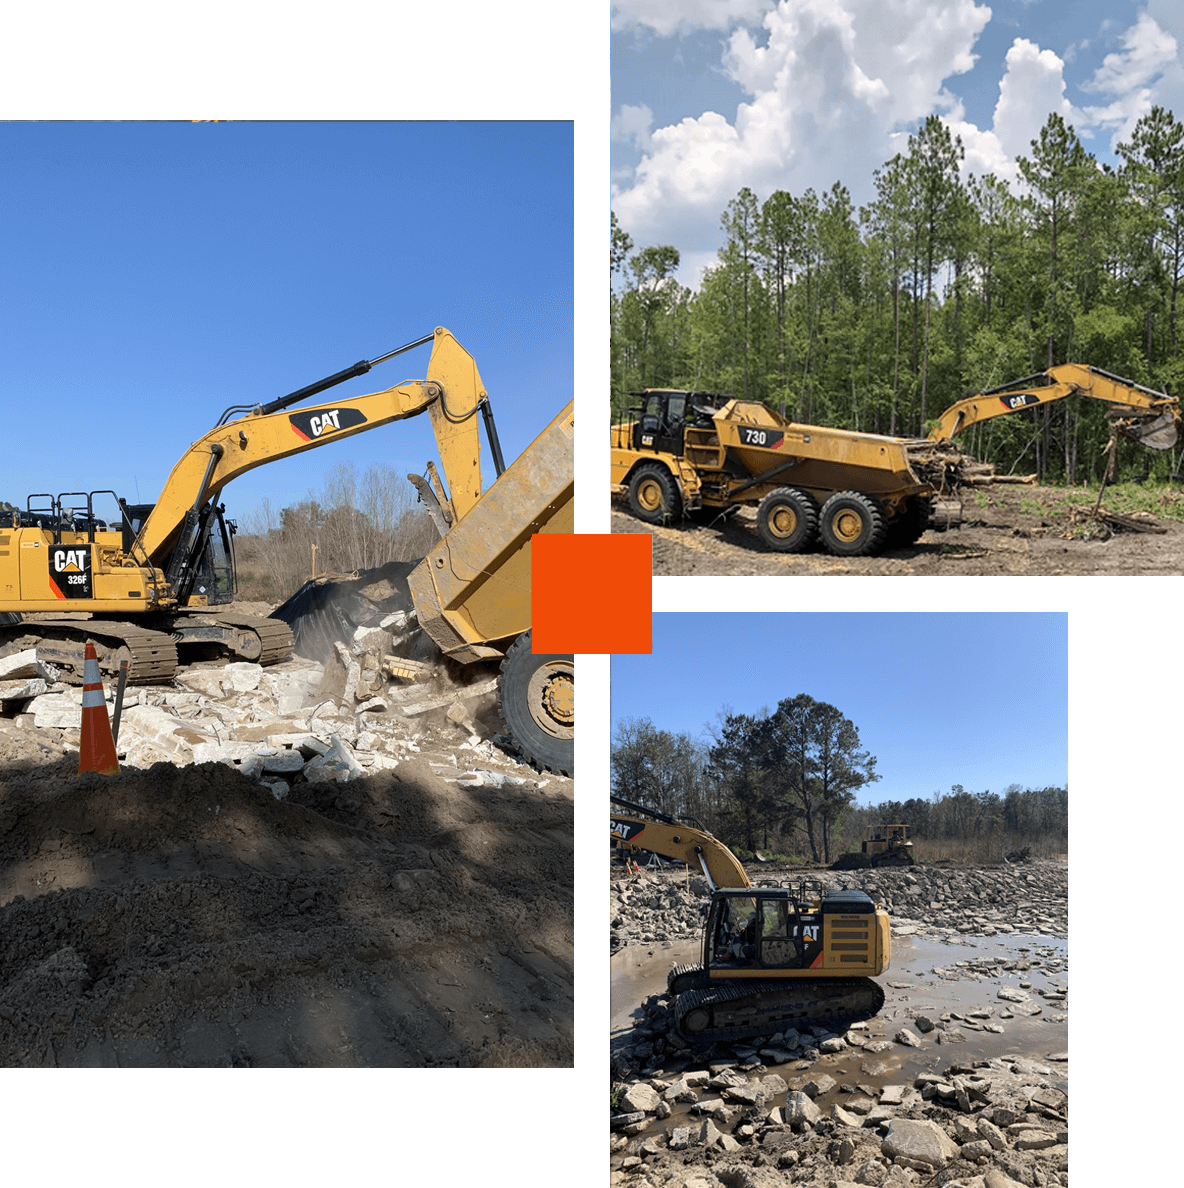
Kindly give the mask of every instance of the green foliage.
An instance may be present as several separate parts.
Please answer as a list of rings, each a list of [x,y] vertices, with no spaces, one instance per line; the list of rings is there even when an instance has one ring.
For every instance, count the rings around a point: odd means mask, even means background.
[[[1184,265],[1184,129],[1171,112],[1154,107],[1119,148],[1124,164],[1117,172],[1101,168],[1060,115],[1050,115],[1027,156],[1018,158],[1022,195],[994,176],[960,176],[961,144],[935,116],[908,139],[908,149],[874,172],[874,200],[856,212],[841,181],[822,194],[776,191],[763,200],[746,186],[721,213],[723,246],[695,292],[676,281],[679,253],[672,245],[636,248],[614,218],[611,225],[613,415],[630,402],[624,394],[648,386],[673,386],[725,392],[765,402],[793,420],[908,436],[923,435],[943,409],[970,392],[983,391],[1063,362],[1084,362],[1173,395],[1184,387],[1178,309]],[[958,440],[965,450],[994,462],[1001,473],[1037,473],[1043,482],[1099,482],[1109,427],[1101,402],[1074,398],[978,424]],[[1146,463],[1156,478],[1184,468],[1179,453]]]

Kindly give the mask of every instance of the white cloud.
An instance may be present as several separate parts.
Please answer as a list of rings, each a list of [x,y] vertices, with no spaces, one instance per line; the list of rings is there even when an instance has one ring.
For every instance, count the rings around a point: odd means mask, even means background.
[[[963,170],[981,177],[989,173],[1010,182],[1019,178],[1016,156],[1031,156],[1031,142],[1037,139],[1050,114],[1056,112],[1071,124],[1080,125],[1080,115],[1065,96],[1064,62],[1054,53],[1041,48],[1027,39],[1016,38],[1007,54],[991,128],[982,129],[965,120],[960,104],[945,118],[951,132],[962,139],[965,151]]]
[[[1174,60],[1164,65],[1163,74],[1152,86],[1151,101],[1153,105],[1157,104],[1175,112],[1178,118],[1184,119],[1184,70],[1178,53]],[[1161,29],[1173,35],[1178,46],[1184,42],[1184,6],[1179,5],[1179,0],[1148,0],[1146,10]]]
[[[1016,156],[1028,156],[1051,112],[1059,113],[1085,140],[1102,128],[1112,133],[1115,141],[1128,137],[1136,120],[1157,102],[1184,117],[1184,77],[1177,46],[1184,38],[1184,7],[1175,0],[1151,0],[1085,88],[1103,99],[1097,106],[1075,107],[1066,95],[1066,60],[1025,38],[1016,38],[1008,52],[990,128],[968,123],[962,105],[944,88],[946,78],[973,68],[975,41],[991,15],[989,7],[967,0],[782,0],[760,20],[733,29],[726,41],[720,67],[748,96],[731,118],[714,111],[651,131],[641,113],[618,116],[615,135],[651,138],[637,169],[614,178],[613,209],[636,243],[675,243],[686,260],[707,261],[718,247],[720,214],[743,185],[763,199],[776,188],[824,192],[838,179],[848,186],[856,204],[870,199],[872,173],[898,151],[907,151],[907,131],[931,113],[940,114],[965,147],[964,170],[1017,181]],[[707,11],[722,28],[744,7],[741,1],[700,2],[684,8],[703,23]],[[659,7],[646,0],[629,0],[635,20],[657,30]],[[698,282],[685,266],[679,273],[685,284]]]
[[[1082,90],[1106,92],[1122,95],[1144,86],[1162,71],[1164,65],[1176,58],[1177,45],[1174,37],[1166,31],[1146,12],[1141,12],[1137,21],[1123,36],[1123,52],[1108,54],[1092,81],[1083,85]]]
[[[661,36],[670,36],[676,33],[686,33],[701,29],[726,29],[739,22],[756,23],[771,6],[771,0],[615,0],[611,7],[611,28],[618,31],[633,28],[646,28]]]
[[[615,141],[628,141],[633,143],[639,151],[645,152],[649,149],[651,141],[651,129],[653,121],[653,113],[647,104],[635,105],[622,104],[618,114],[612,118],[610,129],[610,138]]]
[[[690,252],[715,247],[720,213],[745,184],[763,197],[776,188],[825,191],[838,179],[853,189],[856,202],[870,198],[871,172],[895,152],[892,138],[901,128],[951,104],[943,79],[974,66],[973,44],[990,17],[990,9],[971,0],[782,0],[762,20],[766,44],[746,27],[735,30],[728,40],[722,66],[752,100],[739,106],[732,121],[713,111],[652,131],[650,149],[637,167],[632,184],[616,189],[612,206],[636,242],[673,242]],[[630,9],[658,8],[635,0]]]
[[[1050,114],[1056,112],[1070,124],[1080,122],[1065,94],[1064,63],[1053,51],[1041,48],[1027,39],[1016,38],[1006,56],[1006,71],[1000,83],[1000,95],[994,111],[992,132],[997,140],[1002,157],[995,172],[1002,176],[1016,176],[1014,158],[1019,155],[1031,156],[1031,142],[1037,139]]]
[[[1107,55],[1091,81],[1081,85],[1083,90],[1110,95],[1112,101],[1102,106],[1085,107],[1085,113],[1091,124],[1113,130],[1112,145],[1129,138],[1138,120],[1149,112],[1155,101],[1152,86],[1169,67],[1179,69],[1177,39],[1145,10],[1122,37],[1123,51]]]

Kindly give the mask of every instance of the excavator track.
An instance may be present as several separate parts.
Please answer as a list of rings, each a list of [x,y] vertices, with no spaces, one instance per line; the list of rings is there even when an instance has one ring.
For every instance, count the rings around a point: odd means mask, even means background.
[[[139,685],[169,683],[174,676],[178,662],[175,642],[170,635],[131,623],[84,619],[49,619],[41,618],[0,627],[0,653],[35,646],[39,658],[59,668],[62,681],[80,686],[84,679],[85,644],[90,640],[95,643],[101,671],[109,675],[117,674],[122,660],[129,661],[128,682]]]
[[[191,614],[175,618],[172,623],[175,639],[180,643],[201,642],[208,632],[211,641],[226,647],[236,658],[266,666],[282,661],[292,654],[294,647],[294,638],[291,628],[281,620],[227,610],[220,610],[216,612]]]
[[[800,1026],[824,1025],[835,1030],[874,1016],[883,1008],[884,992],[871,978],[784,978],[751,980],[726,985],[718,983],[680,994],[673,1007],[677,1029],[686,1041],[697,1044],[758,1038]]]
[[[260,655],[253,661],[265,667],[288,658],[292,654],[294,647],[294,638],[291,628],[281,620],[229,611],[218,613],[215,617],[219,620],[237,627],[249,629],[257,635],[260,641]]]
[[[291,656],[294,641],[291,630],[283,621],[231,611],[151,620],[151,627],[102,619],[72,618],[37,618],[0,626],[0,655],[35,646],[39,658],[59,667],[63,682],[83,684],[85,647],[88,640],[95,643],[101,671],[110,676],[117,676],[122,660],[129,661],[128,681],[130,685],[170,684],[178,668],[178,644],[203,642],[204,635],[237,658],[268,666]]]

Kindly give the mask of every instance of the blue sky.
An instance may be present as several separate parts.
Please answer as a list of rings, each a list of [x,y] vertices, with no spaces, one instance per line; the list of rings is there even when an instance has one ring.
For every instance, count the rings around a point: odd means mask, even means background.
[[[867,614],[851,613],[655,613],[652,656],[614,656],[611,665],[611,713],[613,732],[624,719],[648,718],[660,729],[705,737],[720,710],[751,713],[802,693],[836,706],[859,730],[861,745],[876,757],[880,780],[869,786],[860,803],[927,797],[959,783],[968,791],[1002,793],[1012,782],[1026,787],[1065,786],[1068,776],[1067,615],[1051,613]]]
[[[1046,0],[796,0],[689,0],[676,6],[654,0],[616,0],[612,7],[612,207],[637,247],[670,242],[682,252],[681,281],[694,285],[720,244],[719,215],[743,185],[763,199],[775,189],[827,191],[837,179],[847,186],[856,205],[872,198],[872,172],[907,145],[907,135],[936,113],[964,140],[967,171],[1015,179],[1014,156],[1026,153],[1052,109],[1073,124],[1086,147],[1103,161],[1113,161],[1113,147],[1155,103],[1184,116],[1184,9],[1165,0],[1088,0],[1072,6]]]
[[[446,326],[474,357],[490,396],[507,462],[517,455],[572,396],[572,123],[48,123],[0,123],[0,405],[29,448],[6,451],[0,498],[23,506],[28,493],[112,489],[133,501],[153,501],[176,459],[232,405],[268,401]],[[227,513],[240,518],[266,496],[276,508],[302,500],[338,462],[385,463],[402,475],[437,457],[427,415],[259,468],[226,488]],[[430,345],[399,357],[319,398],[323,402],[425,376]]]

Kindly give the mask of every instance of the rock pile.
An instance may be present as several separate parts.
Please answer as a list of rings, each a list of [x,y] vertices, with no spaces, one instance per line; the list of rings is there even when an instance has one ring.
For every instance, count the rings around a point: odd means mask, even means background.
[[[860,888],[890,913],[894,936],[967,934],[985,936],[1024,934],[1063,937],[1067,935],[1068,903],[1067,865],[1054,861],[1037,861],[1018,865],[967,869],[921,867],[845,872],[811,872],[807,880],[825,889]],[[698,939],[710,890],[703,877],[669,869],[615,878],[610,883],[611,946]],[[767,885],[797,886],[800,877],[762,875],[755,876]]]
[[[125,692],[119,723],[118,754],[122,766],[144,770],[161,761],[179,765],[212,761],[225,763],[265,785],[278,799],[288,795],[294,782],[343,783],[393,768],[422,749],[426,737],[441,727],[452,741],[456,778],[467,786],[498,786],[517,777],[498,770],[516,750],[510,738],[499,733],[497,678],[484,671],[468,684],[457,683],[437,653],[434,662],[391,653],[416,635],[413,618],[401,613],[387,617],[382,628],[359,627],[349,646],[339,643],[326,664],[295,657],[266,669],[252,663],[209,664],[180,669],[172,686],[133,687]],[[1,734],[12,751],[23,738],[26,753],[49,756],[78,752],[83,690],[57,680],[59,673],[29,651],[0,659]],[[115,688],[112,681],[105,688],[109,717],[114,714]]]
[[[643,1003],[638,1021],[614,1045],[610,1152],[612,1183],[637,1188],[767,1188],[787,1182],[826,1188],[940,1185],[944,1188],[1060,1188],[1068,1184],[1067,1051],[1042,1049],[1038,1060],[1001,1048],[1035,1018],[1063,1024],[1067,1002],[1067,961],[1061,947],[1008,937],[1027,934],[1065,937],[1067,926],[1067,870],[1064,864],[1044,861],[995,869],[918,868],[810,874],[822,888],[860,887],[891,913],[893,934],[947,938],[995,936],[1004,956],[975,955],[925,969],[885,975],[888,1003],[880,1016],[837,1033],[818,1027],[786,1031],[760,1040],[693,1050],[673,1030],[669,996],[655,994]],[[670,868],[610,880],[611,946],[699,940],[710,890],[703,878]],[[973,997],[991,996],[984,1006],[945,1010],[921,1006],[944,982],[987,982]],[[762,868],[760,882],[797,886],[800,876],[771,876]],[[1063,1028],[1048,1028],[1048,1048],[1064,1049]],[[940,1068],[939,1056],[952,1052],[961,1058]]]
[[[663,1184],[681,1188],[762,1187],[785,1183],[789,1171],[794,1184],[831,1188],[859,1185],[887,1188],[939,1183],[946,1188],[1007,1188],[1014,1184],[1049,1188],[1068,1184],[1067,1095],[1053,1064],[1010,1057],[954,1065],[941,1073],[924,1073],[877,1087],[854,1079],[842,1082],[811,1066],[820,1056],[816,1048],[785,1075],[770,1071],[759,1057],[700,1068],[675,1065],[646,1079],[614,1085],[611,1124],[611,1183],[635,1188]]]

